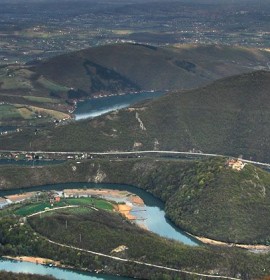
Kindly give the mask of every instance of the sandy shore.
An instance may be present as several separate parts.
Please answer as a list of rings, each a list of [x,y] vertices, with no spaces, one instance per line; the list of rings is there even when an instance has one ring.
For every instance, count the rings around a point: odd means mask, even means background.
[[[205,244],[212,245],[228,247],[236,247],[250,250],[265,251],[270,251],[270,246],[264,245],[250,245],[246,244],[228,243],[211,239],[203,237],[200,237],[192,235],[192,236],[200,241]]]
[[[0,203],[6,203],[6,199],[1,197],[0,198]]]
[[[131,209],[132,211],[132,206],[130,206],[126,204],[120,204],[116,205],[116,207],[117,211],[121,213],[124,217],[130,220],[136,220],[136,217],[130,214]]]
[[[55,261],[51,259],[43,258],[39,257],[25,256],[18,256],[14,257],[10,256],[4,256],[4,258],[11,259],[19,261],[23,261],[28,262],[40,264],[51,264],[55,266],[60,266],[60,262],[59,261]]]
[[[139,196],[131,195],[133,196],[129,197],[129,201],[133,203],[134,204],[138,205],[139,206],[144,206],[144,202]]]
[[[26,193],[12,195],[6,196],[5,197],[14,203],[17,202],[22,201],[26,199],[28,199],[34,196],[35,196],[36,192],[24,192]]]

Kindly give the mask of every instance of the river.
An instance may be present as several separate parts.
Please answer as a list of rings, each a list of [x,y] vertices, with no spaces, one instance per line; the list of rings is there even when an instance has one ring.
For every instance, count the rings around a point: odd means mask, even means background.
[[[76,110],[74,112],[75,120],[79,120],[89,118],[93,118],[112,111],[128,107],[142,101],[149,99],[153,99],[161,96],[165,94],[165,92],[161,92],[159,91],[155,92],[151,92],[129,93],[121,95],[101,97],[99,98],[94,98],[86,100],[87,101],[78,102]]]
[[[16,261],[0,258],[0,270],[3,270],[18,273],[27,273],[43,275],[53,275],[56,279],[71,280],[127,280],[132,278],[121,277],[119,276],[102,275],[91,273],[84,272],[76,270],[64,269],[56,267],[51,267],[43,265],[28,262],[24,262]]]
[[[0,196],[20,193],[25,192],[48,190],[58,190],[78,188],[82,189],[83,188],[110,189],[119,190],[125,190],[135,194],[142,198],[145,204],[144,211],[140,212],[139,216],[143,219],[145,224],[149,230],[161,236],[179,241],[185,244],[194,246],[199,244],[192,238],[180,230],[175,227],[165,216],[164,203],[149,193],[143,190],[133,186],[121,184],[93,183],[78,183],[67,183],[51,185],[47,185],[27,188],[27,189],[8,190],[4,190],[0,191]],[[130,214],[134,213],[135,216],[138,215],[136,206]]]
[[[139,213],[140,217],[144,219],[144,223],[149,230],[164,237],[176,240],[188,245],[195,246],[199,244],[198,242],[178,229],[169,221],[165,218],[164,205],[161,201],[149,193],[143,190],[133,186],[121,184],[85,183],[81,183],[68,183],[31,187],[26,189],[8,190],[4,190],[0,191],[0,196],[20,193],[25,192],[48,190],[58,190],[78,188],[114,189],[115,190],[125,190],[135,194],[141,197],[145,203],[144,210]],[[96,279],[113,280],[123,280],[131,278],[112,276],[99,275],[88,273],[84,273],[79,271],[65,270],[55,267],[51,268],[51,267],[24,262],[17,262],[4,259],[0,259],[0,269],[8,271],[40,274],[45,275],[51,274],[58,279],[73,280],[85,280],[83,279],[92,280]],[[131,212],[131,214],[138,215],[136,207]]]
[[[29,188],[25,190],[0,191],[0,196],[18,193],[25,191],[32,191],[49,190],[51,189],[58,190],[70,188],[81,188],[87,186],[87,188],[102,188],[124,190],[137,194],[145,201],[145,211],[141,211],[139,215],[146,227],[151,231],[164,237],[174,239],[189,245],[197,245],[198,243],[187,235],[179,230],[165,218],[164,205],[161,201],[155,198],[150,194],[138,188],[126,185],[83,183],[69,183],[65,184],[49,185]],[[128,107],[144,100],[156,98],[165,94],[165,92],[144,92],[140,93],[131,93],[122,95],[105,97],[87,100],[82,102],[78,102],[75,112],[75,119],[78,120],[89,118],[93,118],[111,111]],[[78,271],[65,270],[60,268],[44,266],[25,262],[18,262],[9,260],[1,259],[0,264],[0,269],[15,272],[34,273],[44,275],[52,275],[58,279],[91,280],[98,279],[111,280],[122,279],[120,280],[130,279],[130,278],[100,275],[85,273]],[[0,164],[14,164],[14,161],[6,160],[2,160]],[[138,215],[137,209],[135,207],[131,212],[131,214]],[[26,162],[28,163],[22,162],[17,162],[17,164],[35,164],[34,162]],[[44,164],[43,162],[37,164]]]
[[[64,162],[64,160],[23,160],[7,159],[3,158],[5,159],[0,159],[0,165],[18,165],[35,166],[33,167],[38,166],[51,165],[60,164]]]
[[[17,127],[15,126],[1,126],[0,124],[0,134],[3,132],[12,132],[16,131]]]

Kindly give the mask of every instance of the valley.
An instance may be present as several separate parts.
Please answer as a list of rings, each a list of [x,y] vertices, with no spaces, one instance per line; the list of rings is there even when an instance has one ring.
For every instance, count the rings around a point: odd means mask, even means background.
[[[155,47],[147,45],[125,43],[121,44],[95,47],[59,56],[30,65],[1,65],[0,72],[0,124],[4,125],[12,123],[25,127],[34,126],[42,126],[56,122],[69,123],[78,101],[107,96],[115,96],[135,92],[143,96],[144,92],[151,91],[158,92],[172,90],[184,90],[199,87],[217,79],[235,74],[250,72],[257,69],[267,70],[270,53],[263,50],[240,47],[218,46],[190,46],[186,45],[173,47]]]
[[[216,182],[216,180],[224,180],[222,173],[230,172],[230,176],[244,187],[245,191],[240,192],[232,184],[230,190],[227,190],[229,196],[234,192],[233,196],[235,199],[239,198],[240,200],[230,206],[230,209],[235,209],[237,213],[237,206],[244,210],[249,203],[255,199],[254,195],[249,198],[252,200],[242,199],[242,194],[251,192],[253,187],[252,184],[256,184],[259,189],[253,191],[259,192],[256,199],[263,200],[267,198],[262,196],[261,195],[259,190],[264,185],[266,189],[266,194],[268,194],[267,185],[270,179],[270,174],[248,164],[242,171],[234,171],[227,167],[226,160],[225,158],[218,158],[209,160],[174,160],[149,158],[141,159],[120,159],[109,160],[103,159],[87,160],[83,161],[79,164],[73,161],[62,163],[52,166],[48,165],[41,168],[35,168],[24,166],[20,166],[15,164],[8,166],[2,166],[0,169],[1,173],[0,176],[2,185],[4,181],[7,191],[1,191],[1,195],[7,196],[9,192],[15,194],[14,187],[19,187],[18,191],[22,192],[22,187],[26,187],[26,191],[50,190],[57,189],[57,185],[54,184],[61,182],[60,186],[60,190],[65,188],[64,182],[84,182],[95,181],[101,183],[107,182],[115,184],[110,186],[112,189],[119,188],[122,183],[135,185],[142,189],[146,190],[165,202],[165,211],[172,221],[177,222],[171,210],[180,208],[175,208],[172,198],[174,197],[181,200],[181,196],[176,193],[181,192],[186,193],[185,187],[188,183],[192,185],[200,192],[197,194],[194,191],[190,190],[193,195],[202,195],[202,196],[209,195],[210,202],[212,200],[211,195],[224,194],[224,191],[229,185],[225,180],[224,183],[214,184],[216,188],[222,188],[222,191],[211,192],[211,181]],[[160,254],[153,251],[153,248],[160,248],[160,246],[153,245],[154,240],[161,242],[160,237],[154,237],[152,234],[151,237],[144,246],[132,245],[134,241],[127,243],[124,240],[123,232],[122,230],[117,233],[121,235],[115,240],[121,240],[122,243],[111,243],[115,238],[115,232],[110,238],[107,234],[104,237],[110,245],[106,246],[102,246],[103,242],[98,241],[89,246],[91,252],[95,252],[107,255],[107,251],[103,251],[110,246],[115,249],[117,246],[125,244],[129,248],[125,255],[117,255],[117,258],[122,258],[128,255],[130,265],[135,259],[135,263],[142,265],[147,260],[154,265],[152,270],[147,264],[148,269],[144,271],[144,276],[147,270],[152,275],[159,275],[161,269],[162,275],[167,275],[171,277],[177,272],[177,275],[185,275],[185,277],[196,275],[199,277],[204,275],[211,278],[221,274],[222,276],[217,276],[225,279],[229,278],[232,279],[237,274],[241,273],[241,277],[247,273],[253,277],[256,275],[263,275],[263,272],[259,270],[254,266],[250,266],[250,261],[264,266],[266,265],[263,256],[269,253],[260,254],[248,253],[250,252],[240,249],[234,248],[218,247],[192,246],[192,247],[173,242],[173,244],[169,245],[168,241],[162,241],[167,246],[170,251],[169,255],[165,253]],[[80,204],[81,210],[75,208],[65,209],[65,208],[50,212],[45,212],[41,214],[33,215],[33,218],[29,216],[28,221],[22,228],[27,227],[29,232],[27,224],[30,223],[31,227],[35,227],[32,220],[38,223],[39,235],[46,235],[48,239],[53,241],[50,246],[46,245],[48,249],[46,254],[42,253],[40,256],[55,259],[49,252],[49,247],[53,246],[54,247],[60,244],[66,244],[67,246],[62,246],[63,250],[67,250],[68,246],[75,242],[71,250],[80,250],[74,248],[76,247],[80,248],[80,241],[78,244],[75,237],[79,234],[77,233],[81,231],[82,239],[86,238],[82,226],[88,227],[87,222],[88,220],[95,224],[95,219],[90,219],[89,214],[96,215],[107,215],[110,221],[104,222],[104,226],[113,231],[116,226],[117,229],[117,222],[111,219],[117,219],[110,216],[110,213],[100,213],[94,210],[87,208],[88,204],[84,198],[86,203]],[[239,224],[239,220],[238,223],[232,230],[233,233],[237,229],[240,235],[236,239],[231,239],[230,232],[227,232],[228,235],[226,240],[232,242],[241,242],[240,236],[245,244],[265,244],[268,235],[265,235],[266,240],[256,239],[256,241],[252,235],[252,226],[247,231],[246,224]],[[116,264],[109,265],[105,259],[101,258],[98,263],[96,261],[95,269],[101,269],[105,272],[113,273],[111,269],[119,272],[123,275],[131,275],[126,273],[132,271],[132,276],[136,275],[140,275],[135,266],[130,267],[126,267],[125,272],[115,267]],[[61,239],[57,239],[57,232],[53,233],[52,228],[55,229],[60,230],[59,226],[56,224],[61,223],[64,231],[67,224],[70,228],[74,229],[74,237],[69,237],[65,234],[67,241],[63,241],[63,234],[61,234]],[[216,240],[224,240],[222,236],[225,232],[222,228],[223,224],[218,221],[227,221],[220,216],[218,216],[213,232]],[[140,259],[141,254],[146,254],[146,251],[140,252],[136,257],[129,255],[135,253],[135,249],[131,249],[131,246],[135,246],[136,250],[146,248],[146,244],[152,248],[150,251],[154,254],[151,258],[150,254],[146,260],[143,256],[143,263]],[[180,261],[181,263],[181,267],[187,265],[187,267],[183,273],[179,270],[172,269],[170,273],[166,270],[162,269],[165,263],[170,267],[174,267]],[[19,244],[24,244],[23,248],[19,249],[20,254],[24,254],[28,251],[31,255],[34,248],[26,242],[22,243],[18,240]],[[220,211],[219,215],[227,215],[227,211],[221,206],[224,202],[226,206],[228,200],[221,195],[219,203],[217,203],[218,209],[226,211]],[[7,208],[1,212],[1,222],[8,221],[8,224],[12,222],[8,217],[10,212],[14,211]],[[253,213],[250,212],[250,208],[247,208],[249,212],[249,217],[254,217],[254,221],[249,224],[251,225],[255,221],[259,222],[260,219],[256,218],[256,215],[260,215],[261,211],[253,207]],[[86,183],[81,183],[79,186],[78,183],[74,183],[69,186],[73,188],[78,185],[82,193],[87,191],[88,187],[91,186]],[[84,250],[80,251],[83,256],[80,260],[80,265],[85,264],[88,258],[85,245],[83,245]],[[144,242],[142,238],[146,238],[147,234],[144,230],[138,228],[135,230],[134,225],[127,225],[132,228],[129,230],[141,231],[142,237],[139,242]],[[198,254],[207,254],[207,259],[210,261],[208,265],[204,262],[200,263],[201,256],[197,259]],[[24,215],[25,210],[21,211],[25,206],[18,204],[11,207],[17,209],[17,213],[22,213],[19,215]],[[207,228],[211,229],[212,218],[207,219],[203,218],[204,213],[200,213],[198,217],[201,216],[207,224]],[[227,258],[228,266],[224,266],[224,261],[218,257],[221,252]],[[97,234],[93,232],[93,226],[90,234],[94,234],[99,241],[101,237],[101,233]],[[161,260],[157,262],[157,255],[164,256],[167,260]],[[175,254],[176,260],[170,257],[168,260],[168,255],[172,256],[172,250],[176,250]],[[235,258],[239,260],[236,267],[234,266],[233,271],[231,261],[235,263]],[[245,174],[249,174],[251,183],[251,185],[245,180],[246,176]],[[133,192],[143,194],[138,188],[131,188]],[[194,262],[196,258],[200,269],[195,269]],[[243,263],[239,261],[243,258],[246,258],[248,267]],[[182,217],[182,221],[180,227],[185,227],[184,224],[185,218]],[[64,257],[59,252],[57,254],[63,262]],[[192,258],[185,259],[186,254],[192,254]],[[206,275],[213,270],[216,271],[215,275]],[[12,241],[14,250],[19,250],[16,249],[18,245]],[[210,174],[215,177],[211,179],[205,179]],[[259,225],[258,224],[255,231],[257,235],[259,232]],[[77,197],[73,203],[78,204],[79,201]],[[262,230],[263,230],[266,222],[268,221],[264,219]],[[144,197],[147,193],[141,197],[148,203],[146,197]],[[72,218],[74,214],[75,223],[73,226]],[[103,186],[95,184],[95,186],[100,189]],[[88,211],[87,217],[83,216],[85,211]],[[203,186],[205,192],[201,193],[200,190]],[[54,221],[55,226],[51,227],[51,221]],[[188,231],[197,232],[190,227]],[[180,249],[182,257],[177,255]],[[207,183],[202,184],[202,177]],[[40,231],[43,226],[45,231],[42,233]],[[236,214],[234,218],[238,219],[240,217]],[[73,262],[68,261],[69,264],[74,264],[75,258]],[[245,204],[241,206],[239,205],[240,201]],[[82,224],[78,223],[78,219],[81,219]],[[36,202],[36,198],[34,198],[33,207]],[[192,265],[187,263],[189,259],[192,263]],[[218,197],[212,199],[217,202]],[[190,210],[186,209],[186,214],[188,214]],[[65,218],[61,218],[61,214],[67,217]],[[3,248],[3,252],[7,252],[4,246]],[[189,202],[190,206],[195,205],[195,204]],[[212,208],[208,214],[208,215],[213,212]],[[158,222],[159,229],[162,223]],[[204,229],[200,229],[199,232],[202,233]],[[205,233],[208,237],[213,235]],[[26,251],[25,252],[26,246],[30,246]],[[123,226],[122,222],[120,222],[119,226]],[[170,185],[169,189],[164,187]],[[262,205],[262,203],[255,203],[258,205]],[[260,182],[257,182],[258,178],[260,178]],[[41,186],[38,188],[31,186]],[[180,203],[184,207],[184,202]],[[100,207],[95,203],[95,207]],[[219,213],[216,209],[214,213]],[[40,219],[40,215],[42,215],[43,219]],[[197,225],[193,221],[192,225]],[[4,229],[4,224],[2,224],[2,229]],[[216,204],[211,203],[212,207]],[[50,182],[45,188],[44,184],[48,184]],[[25,209],[30,207],[26,205]],[[217,232],[220,227],[220,233]],[[34,244],[40,244],[40,241]],[[102,219],[98,216],[99,221]],[[47,218],[52,219],[50,222]],[[248,232],[249,236],[245,237]],[[89,239],[93,240],[94,236]],[[77,261],[75,266],[78,267]],[[230,177],[226,176],[226,180]],[[263,207],[267,207],[265,203]],[[94,228],[98,228],[96,224]],[[78,225],[79,229],[75,229]],[[3,230],[2,234],[6,234]],[[35,250],[39,250],[36,246]],[[159,266],[161,262],[163,266]],[[189,196],[185,195],[186,199]],[[152,213],[151,215],[157,216]],[[142,174],[139,177],[138,174]],[[200,207],[198,204],[196,207]],[[14,221],[16,224],[16,219]],[[140,233],[137,232],[136,235]]]
[[[93,119],[80,121],[62,126],[46,126],[39,129],[29,127],[18,133],[1,136],[1,144],[2,150],[46,151],[51,152],[55,151],[64,152],[72,151],[83,152],[105,152],[114,151],[121,152],[134,151],[171,150],[187,152],[189,151],[214,154],[223,154],[236,157],[240,156],[247,160],[269,162],[269,124],[268,111],[269,97],[268,93],[269,83],[269,71],[257,71],[251,73],[243,74],[218,80],[206,86],[196,89],[172,92],[152,101],[146,101],[130,108],[115,111]],[[66,141],[62,141],[63,137]]]
[[[26,256],[37,256],[62,262],[60,266],[127,277],[174,279],[181,277],[188,279],[200,278],[247,279],[263,278],[270,271],[267,260],[270,238],[267,230],[269,222],[266,215],[263,220],[260,213],[268,213],[269,174],[258,167],[268,167],[267,128],[269,71],[256,71],[220,79],[196,89],[175,90],[153,100],[146,100],[134,105],[93,118],[59,125],[45,123],[41,126],[25,127],[15,132],[1,135],[1,156],[6,162],[0,166],[0,180],[1,194],[4,198],[25,190],[36,191],[57,189],[57,183],[62,190],[67,182],[71,187],[80,186],[82,192],[87,189],[89,182],[113,184],[111,188],[118,188],[122,185],[133,186],[132,193],[139,193],[147,197],[148,193],[160,200],[164,212],[140,212],[140,225],[149,229],[140,228],[126,219],[137,216],[128,206],[124,210],[124,218],[118,214],[91,209],[91,202],[59,205],[56,211],[48,211],[49,204],[44,203],[36,205],[34,201],[20,209],[20,203],[2,208],[0,221],[2,225],[1,254],[15,257]],[[241,169],[235,171],[228,162],[233,158],[224,157],[223,153],[228,156],[240,157]],[[24,215],[28,215],[21,232],[17,225]],[[71,235],[63,234],[67,223],[73,226]],[[120,246],[130,248],[113,255],[112,251]],[[178,234],[178,227],[192,237],[182,234],[180,238],[172,241]],[[167,218],[170,225],[163,233],[163,223]],[[79,240],[88,239],[82,248],[77,238],[80,231]],[[261,138],[254,137],[254,129],[261,132]],[[25,231],[33,237],[26,240]],[[29,102],[37,102],[35,98],[28,98]],[[20,163],[15,160],[27,161],[31,164]],[[140,245],[135,242],[139,233]],[[41,101],[49,104],[46,96]],[[104,228],[98,228],[100,219]],[[9,233],[6,228],[15,228]],[[195,242],[200,246],[189,246]],[[37,235],[39,241],[33,243]],[[98,101],[106,100],[105,96]],[[93,244],[88,240],[96,240]],[[198,242],[196,238],[206,244]],[[152,224],[154,216],[156,221]]]
[[[220,279],[235,280],[267,280],[270,276],[270,141],[270,67],[269,34],[270,0],[177,0],[173,1],[157,0],[79,0],[0,0],[0,260],[0,279],[124,280],[133,279],[158,280]]]

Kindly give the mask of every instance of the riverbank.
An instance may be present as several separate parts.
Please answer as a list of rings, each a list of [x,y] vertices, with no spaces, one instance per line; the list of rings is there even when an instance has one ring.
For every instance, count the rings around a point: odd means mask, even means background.
[[[235,247],[249,250],[255,252],[270,252],[270,246],[264,245],[253,245],[247,244],[229,243],[211,239],[205,237],[201,237],[189,234],[192,236],[192,237],[198,240],[204,244],[209,245],[219,246],[226,247]]]
[[[28,256],[15,256],[17,257],[11,256],[3,256],[3,258],[19,261],[29,262],[38,264],[54,266],[60,267],[64,267],[65,266],[61,265],[60,261],[56,261],[51,259],[38,257]]]
[[[73,271],[77,270],[78,269],[74,266],[61,264],[61,262],[60,261],[56,261],[52,259],[39,257],[29,256],[1,256],[1,258],[15,261],[32,263],[33,264],[42,265],[52,267],[56,267],[62,269],[66,269],[72,272]],[[81,271],[92,273],[97,273],[100,271],[94,271],[88,270],[85,268],[86,269],[81,269]]]
[[[115,205],[114,209],[127,219],[129,220],[136,221],[137,217],[130,212],[134,209],[134,206],[138,206],[141,207],[145,206],[144,201],[138,196],[127,191],[114,190],[106,189],[64,189],[63,194],[66,198],[73,197],[81,197],[92,196],[100,198],[107,200],[117,200],[121,202]],[[204,244],[209,245],[227,247],[235,247],[249,250],[255,252],[266,252],[270,251],[270,246],[264,245],[253,245],[247,244],[229,243],[190,234],[187,231],[187,234],[198,240]],[[34,197],[36,194],[36,192],[28,192],[14,195],[6,196],[13,203]],[[40,258],[30,257],[16,257],[16,260],[27,261],[33,262],[41,264],[52,263],[55,265],[52,260]],[[148,229],[145,225],[139,225],[143,228]]]
[[[119,204],[117,205],[116,206],[116,210],[123,216],[127,219],[130,220],[136,220],[136,216],[135,216],[131,214],[130,213],[131,209],[132,211],[132,206],[125,204]]]
[[[24,201],[33,197],[36,195],[36,192],[27,192],[23,193],[17,194],[5,196],[6,199],[11,203],[18,203]]]
[[[219,257],[220,256],[215,253],[216,251],[217,250],[213,250],[213,256],[211,250],[212,250],[210,246],[205,248],[201,247],[193,248],[176,243],[172,243],[172,247],[168,249],[168,257],[167,257],[163,259],[162,258],[163,253],[159,254],[158,250],[156,253],[153,248],[158,248],[160,248],[160,243],[156,244],[149,245],[149,248],[152,248],[151,250],[148,249],[148,246],[149,242],[156,238],[158,242],[161,242],[160,238],[152,236],[145,239],[144,244],[143,242],[143,238],[144,234],[148,234],[145,232],[140,236],[139,237],[138,232],[136,232],[135,235],[135,239],[129,239],[133,241],[125,246],[129,247],[127,252],[126,253],[129,258],[129,254],[133,254],[135,250],[139,250],[137,245],[136,243],[134,247],[132,247],[134,243],[133,242],[142,242],[142,246],[145,250],[140,253],[139,256],[144,256],[148,254],[148,250],[152,252],[149,256],[149,263],[156,263],[156,257],[157,258],[161,258],[158,262],[158,263],[162,263],[165,267],[173,267],[178,268],[179,259],[183,260],[183,262],[181,262],[181,266],[189,268],[194,266],[195,267],[196,265],[196,272],[198,267],[202,268],[201,272],[208,271],[211,269],[213,269],[218,266],[218,264],[214,265]],[[59,249],[56,245],[55,247],[54,245],[62,244],[62,242],[61,237],[64,236],[60,234],[59,237],[60,235],[59,243],[53,239],[55,243],[46,244],[46,246],[42,245],[40,250],[44,250],[45,247],[46,249],[51,254],[47,254],[45,255],[53,259],[55,255],[56,256],[60,256],[60,252],[62,252],[63,246],[59,245]],[[246,252],[241,250],[236,251],[232,249],[232,256],[228,254],[228,257],[233,259],[232,262],[239,257],[239,258],[246,257],[251,259],[250,263],[252,267],[252,263],[257,263],[259,256],[257,258],[256,254],[247,254],[247,256],[245,256]],[[75,264],[77,263],[76,258],[77,258],[77,254],[69,253],[63,252],[63,257],[59,257],[59,261],[60,260],[66,261],[66,257],[68,254],[72,260],[67,263]],[[94,236],[98,236],[94,238],[99,238],[99,235],[94,233],[92,237],[88,236],[85,236],[85,234],[93,231],[95,227],[96,226],[90,226],[91,230],[85,232],[83,235],[82,241],[87,240],[88,243],[90,239],[92,241]],[[100,221],[106,225],[106,218],[104,221],[102,216],[100,216],[100,212],[96,211],[92,211],[91,213],[98,216],[96,216],[97,226],[100,225]],[[98,254],[99,261],[101,261],[100,248],[96,248],[91,246],[90,244],[89,249],[99,253]],[[109,274],[112,272],[117,273],[122,272],[118,270],[115,272],[115,267],[113,263],[109,270],[106,270],[105,272]],[[117,238],[116,237],[117,241],[116,244],[113,244],[112,248],[116,248],[119,244],[123,244],[121,236]],[[177,254],[176,263],[174,263],[174,260],[172,256],[174,256],[176,252],[174,251],[176,247],[179,247],[179,257]],[[123,225],[130,227],[132,225],[129,223],[123,223],[120,218],[120,222],[119,226],[122,228]],[[95,256],[89,255],[89,264],[93,264],[93,260],[95,259]],[[94,270],[101,268],[97,265],[93,266],[94,267],[91,267],[90,271],[96,271]],[[117,258],[117,261],[119,256],[110,256],[110,258],[105,259],[110,261],[115,259],[113,258]],[[123,263],[120,267],[127,265],[127,268],[124,269],[127,270],[130,268],[129,264],[125,262],[123,262]],[[78,231],[75,227],[74,232],[74,236],[78,237]],[[150,275],[153,275],[153,271],[147,267],[148,271]],[[37,217],[36,221],[39,223],[43,221],[43,220],[38,217]],[[105,238],[106,242],[110,242],[114,241],[109,238]],[[84,249],[79,248],[78,251],[81,255],[82,254]],[[18,244],[22,244],[26,246],[25,241],[21,242],[20,239]],[[207,263],[206,265],[205,263],[205,259],[209,259],[209,268]],[[160,270],[161,268],[160,266],[156,267],[154,264],[153,269],[157,269]],[[109,216],[107,220],[109,224],[110,222],[111,224],[112,220]],[[36,224],[37,228],[41,229],[42,228],[40,224]],[[224,250],[224,254],[226,254],[227,250],[221,248],[221,253]],[[197,250],[198,254],[193,254],[192,252],[193,250]],[[103,242],[102,241],[102,246],[101,248],[107,248]],[[221,257],[220,261],[222,265],[224,260],[222,256]],[[151,212],[151,217],[152,215],[155,219],[158,215],[153,215],[153,212]],[[70,229],[72,229],[71,224],[72,226],[71,219],[69,223]],[[44,222],[44,224],[45,228],[48,223],[44,220]],[[157,224],[159,228],[160,228],[162,224],[158,223]],[[25,228],[21,228],[22,232],[25,232]],[[190,260],[191,263],[186,263],[186,260]],[[64,245],[67,246],[65,250],[69,250],[68,245]],[[36,255],[40,255],[38,251],[34,254]],[[194,256],[191,261],[190,255],[191,253],[193,257]],[[141,267],[136,269],[141,272]],[[135,263],[141,265],[141,261]],[[7,233],[12,234],[12,230],[10,233],[7,229]],[[75,239],[71,236],[72,237],[68,240],[73,240]],[[144,196],[143,198],[145,199],[146,205],[147,203],[147,198],[146,200]],[[27,238],[26,240],[30,240],[31,242],[31,238]],[[54,247],[50,248],[51,244],[55,244],[52,246]],[[151,254],[153,254],[153,259],[151,259]],[[124,231],[126,236],[126,234],[129,231]],[[164,244],[168,245],[167,240]],[[113,216],[115,216],[119,218],[118,214]],[[11,240],[16,240],[16,238],[12,238]],[[172,263],[168,262],[170,261],[172,257]],[[10,228],[9,224],[6,229]],[[102,214],[106,215],[106,211]],[[74,220],[75,221],[77,221],[76,216]],[[229,271],[227,275],[231,275]],[[66,279],[74,279],[70,277]],[[94,242],[94,244],[99,244],[96,242]],[[82,248],[87,248],[84,246],[82,246]],[[164,252],[163,249],[159,251]],[[134,269],[134,267],[132,264],[132,269]],[[64,266],[60,267],[66,268],[68,268]],[[83,191],[83,188],[79,190]],[[83,222],[86,219],[82,219]],[[51,230],[52,232],[52,228],[48,228]],[[110,253],[104,253],[110,255]],[[32,260],[33,263],[36,260]],[[246,267],[242,268],[246,270]],[[83,258],[88,260],[88,257],[87,258]],[[73,226],[77,224],[76,222]],[[84,251],[86,252],[88,256],[88,252]],[[157,271],[156,273],[161,273]],[[247,271],[245,270],[240,270],[243,271]],[[53,227],[54,229],[57,227]],[[103,232],[107,232],[107,230]],[[69,242],[66,244],[70,244]],[[83,267],[87,267],[89,266],[85,266]],[[145,270],[143,270],[144,272],[145,274]],[[149,278],[146,279],[150,279],[150,276]],[[29,235],[29,233],[26,234]],[[121,242],[118,241],[121,240]],[[75,246],[77,246],[76,243]],[[41,254],[44,255],[44,253]],[[124,257],[126,257],[125,254]],[[191,273],[193,273],[192,270]],[[196,259],[197,256],[197,261]]]

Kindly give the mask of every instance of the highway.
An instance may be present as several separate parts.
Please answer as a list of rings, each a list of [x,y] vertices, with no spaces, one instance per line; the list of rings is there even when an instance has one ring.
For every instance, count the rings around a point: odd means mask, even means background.
[[[140,157],[151,155],[176,157],[181,155],[183,156],[206,157],[232,157],[228,155],[206,153],[195,152],[191,152],[169,151],[152,150],[146,151],[122,151],[100,152],[78,151],[65,151],[67,152],[59,151],[36,151],[10,150],[0,150],[0,153],[16,153],[31,154],[56,155],[65,155],[67,156],[72,155],[76,155],[87,154],[88,157],[96,157],[100,156],[104,157],[108,156],[109,157],[122,157],[132,155]],[[261,162],[244,159],[241,159],[243,162],[270,168],[270,164],[268,163]]]

